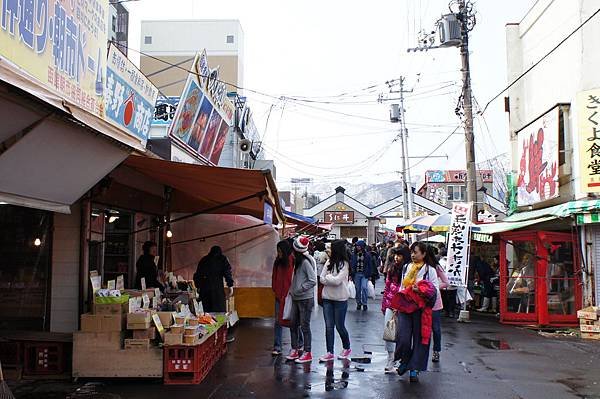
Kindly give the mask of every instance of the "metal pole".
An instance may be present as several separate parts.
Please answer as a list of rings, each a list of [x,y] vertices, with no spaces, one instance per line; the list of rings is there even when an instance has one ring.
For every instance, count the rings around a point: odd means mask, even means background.
[[[404,95],[404,77],[400,76],[400,131],[402,151],[402,156],[403,164],[402,162],[403,174],[403,190],[404,196],[403,201],[405,218],[412,218],[413,214],[413,207],[412,188],[410,171],[408,154],[407,135],[407,131],[405,123]]]
[[[472,220],[476,221],[477,215],[477,200],[476,171],[473,122],[472,103],[468,42],[467,9],[464,0],[459,0],[459,16],[461,23],[461,27],[462,41],[460,49],[462,64],[462,70],[463,88],[462,92],[464,113],[465,117],[465,136],[466,168],[467,174],[466,185],[467,202],[473,202]]]

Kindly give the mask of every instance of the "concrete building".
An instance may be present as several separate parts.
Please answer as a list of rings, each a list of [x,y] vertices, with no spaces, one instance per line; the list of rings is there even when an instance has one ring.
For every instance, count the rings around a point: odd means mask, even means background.
[[[532,224],[529,230],[541,234],[538,239],[553,250],[547,265],[539,265],[551,269],[553,259],[560,270],[560,287],[568,287],[560,296],[574,295],[575,303],[583,301],[583,306],[600,303],[600,225],[595,222],[598,211],[598,182],[594,146],[597,140],[595,126],[600,120],[595,114],[596,101],[600,95],[600,82],[600,53],[598,45],[600,34],[600,18],[592,18],[580,29],[576,29],[598,9],[598,2],[593,0],[538,0],[519,23],[513,23],[506,26],[508,82],[518,81],[507,91],[506,103],[509,114],[509,133],[514,184],[512,199],[517,212],[504,220],[511,222],[526,222]],[[554,292],[542,282],[536,294],[536,313],[542,307],[543,323],[555,322],[556,315],[545,307],[545,302],[552,303]],[[515,237],[511,239],[511,246],[506,245],[504,262],[520,263]],[[550,243],[552,235],[559,233],[573,238]],[[558,214],[562,217],[534,224],[541,217],[552,217]],[[576,306],[568,305],[571,313]]]
[[[125,5],[119,2],[110,2],[109,8],[108,27],[108,40],[114,42],[117,47],[126,55],[128,54],[128,47],[129,13]]]

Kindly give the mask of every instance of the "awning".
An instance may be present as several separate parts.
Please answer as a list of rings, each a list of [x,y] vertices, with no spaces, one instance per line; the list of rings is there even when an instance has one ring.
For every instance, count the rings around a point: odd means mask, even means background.
[[[293,227],[286,224],[286,230],[288,230],[294,234],[315,235],[330,231],[332,226],[332,224],[319,223],[315,218],[309,217],[301,215],[288,211],[284,211],[284,215],[286,216],[286,220],[292,223],[294,228],[287,229],[289,227]]]
[[[558,218],[555,216],[548,216],[540,218],[516,222],[508,222],[504,221],[500,222],[485,224],[475,225],[470,228],[473,233],[478,233],[491,234],[498,233],[515,230],[536,224],[545,222],[556,219]]]
[[[262,220],[268,220],[267,208],[272,208],[273,212],[272,223],[276,224],[285,220],[283,213],[279,204],[277,190],[270,171],[225,168],[182,163],[131,155],[123,163],[120,167],[131,169],[152,181],[171,188],[169,207],[171,213],[201,214],[202,213],[250,215]]]
[[[554,206],[542,209],[524,212],[516,213],[504,219],[504,222],[514,222],[540,218],[548,216],[561,217],[567,217],[574,214],[587,213],[596,210],[600,210],[600,200],[580,200],[576,201],[572,201]]]
[[[292,219],[296,221],[301,221],[305,223],[306,224],[316,224],[317,220],[311,217],[304,216],[290,211],[284,210],[283,212],[286,217]]]

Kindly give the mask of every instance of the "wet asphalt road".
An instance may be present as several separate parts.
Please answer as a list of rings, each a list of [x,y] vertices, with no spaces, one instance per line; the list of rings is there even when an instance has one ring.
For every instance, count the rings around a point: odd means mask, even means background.
[[[353,356],[359,356],[372,351],[371,363],[335,361],[330,367],[315,361],[307,366],[288,363],[281,357],[273,358],[270,353],[272,345],[272,320],[242,320],[236,330],[236,341],[229,346],[228,352],[202,384],[195,386],[164,386],[158,381],[81,381],[77,384],[63,383],[50,384],[44,383],[29,384],[17,390],[17,398],[121,399],[218,398],[431,398],[600,398],[600,341],[585,341],[570,337],[544,337],[533,331],[499,324],[494,317],[474,317],[470,324],[461,324],[449,319],[443,319],[443,347],[441,363],[430,365],[429,371],[421,374],[419,383],[409,383],[407,376],[383,375],[385,356],[382,339],[383,319],[377,302],[373,301],[367,312],[355,310],[354,306],[350,307],[347,318],[347,324],[351,337]],[[325,351],[323,313],[319,313],[318,318],[312,322],[313,340],[313,357],[317,357]],[[289,349],[289,333],[284,331],[284,348]],[[341,347],[341,341],[336,337],[336,353]]]

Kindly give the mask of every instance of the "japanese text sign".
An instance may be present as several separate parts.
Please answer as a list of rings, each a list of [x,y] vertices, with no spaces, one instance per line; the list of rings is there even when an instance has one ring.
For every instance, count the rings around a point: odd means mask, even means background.
[[[131,134],[140,139],[142,143],[146,143],[155,111],[154,105],[158,95],[158,90],[115,45],[111,45],[109,49],[106,76],[105,105],[106,119]]]
[[[354,211],[325,211],[324,214],[324,223],[345,224],[354,224]]]
[[[559,124],[559,107],[555,108],[533,122],[518,132],[518,142],[519,172],[517,180],[517,201],[519,206],[530,205],[558,197],[559,193],[559,150],[558,146]]]
[[[447,269],[446,271],[450,284],[456,286],[467,286],[470,237],[470,224],[472,208],[472,203],[454,203],[452,208],[451,221],[449,232],[449,238],[447,256]]]
[[[176,110],[180,100],[179,96],[167,97],[159,96],[156,102],[154,110],[154,118],[152,122],[152,126],[167,126],[171,123],[174,118]]]
[[[70,102],[96,115],[104,117],[103,104],[107,34],[108,0],[67,1],[53,0],[0,0],[1,5],[0,26],[0,56],[4,57],[23,69],[44,85]]]
[[[580,170],[581,182],[581,190],[585,193],[596,193],[600,192],[600,88],[579,93],[577,97],[577,103],[579,147]]]

